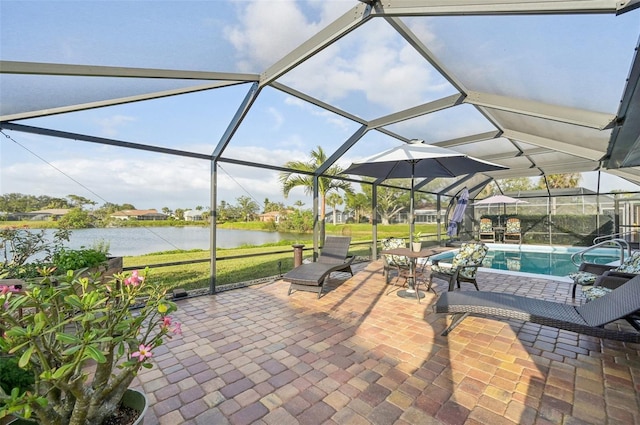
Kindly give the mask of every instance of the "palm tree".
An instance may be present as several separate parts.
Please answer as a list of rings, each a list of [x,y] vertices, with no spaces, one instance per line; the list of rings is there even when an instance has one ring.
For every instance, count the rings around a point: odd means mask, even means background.
[[[343,204],[343,198],[337,193],[330,193],[326,198],[326,202],[332,207],[333,215],[332,213],[333,219],[333,225],[337,225],[337,216],[336,207]]]
[[[320,233],[321,240],[324,240],[324,224],[326,209],[326,196],[333,192],[337,192],[341,190],[347,193],[353,193],[350,183],[345,181],[332,179],[331,177],[320,177],[318,180],[318,191],[320,199],[320,215],[319,219],[321,224]],[[313,175],[301,174],[293,172],[281,172],[279,178],[282,184],[284,197],[287,198],[291,190],[300,186],[304,187],[305,193],[309,194],[313,193]],[[327,157],[322,147],[318,146],[316,150],[312,150],[310,160],[306,162],[302,161],[289,161],[283,166],[290,169],[312,173],[316,171],[320,166],[326,162]],[[338,176],[343,170],[340,166],[334,165],[323,174],[326,176]]]

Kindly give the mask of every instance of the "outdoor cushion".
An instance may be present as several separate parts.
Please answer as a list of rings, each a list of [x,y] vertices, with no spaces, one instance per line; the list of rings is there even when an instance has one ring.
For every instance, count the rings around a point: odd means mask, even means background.
[[[382,254],[386,260],[388,265],[392,266],[403,267],[409,267],[410,260],[407,256],[388,254]],[[382,250],[388,250],[398,248],[405,248],[406,244],[405,240],[401,238],[389,238],[381,241]]]
[[[593,286],[586,288],[584,288],[583,293],[587,301],[592,301],[605,295],[613,291],[612,289],[604,287],[598,286]]]
[[[453,275],[460,268],[459,275],[469,279],[474,279],[477,272],[477,268],[482,262],[488,250],[487,246],[481,243],[463,243],[460,249],[453,259],[450,267],[434,264],[431,268],[432,272],[440,273],[448,275]]]
[[[487,218],[481,218],[479,226],[479,239],[482,241],[495,242],[495,233],[493,229],[493,224],[491,219]]]
[[[509,218],[507,220],[503,237],[503,241],[506,243],[510,242],[514,242],[521,243],[521,224],[520,219],[516,218]]]
[[[430,272],[428,289],[431,289],[433,277],[449,281],[449,291],[453,291],[455,283],[460,289],[460,282],[466,282],[473,283],[478,291],[476,279],[477,270],[481,265],[488,251],[488,247],[481,242],[468,242],[462,244],[458,252],[454,257],[449,267],[439,264],[435,259]]]
[[[479,228],[481,233],[491,233],[493,232],[493,228],[492,221],[489,219],[481,219]]]

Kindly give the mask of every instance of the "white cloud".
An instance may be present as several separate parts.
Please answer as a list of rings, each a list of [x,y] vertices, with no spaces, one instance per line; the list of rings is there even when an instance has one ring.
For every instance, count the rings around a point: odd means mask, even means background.
[[[226,37],[236,49],[240,58],[241,69],[248,71],[254,68],[245,64],[250,61],[260,69],[270,66],[316,32],[320,28],[318,23],[309,22],[295,2],[273,1],[248,1],[239,3],[240,25],[226,27],[224,31]],[[281,24],[287,21],[287,25]]]
[[[355,102],[349,99],[363,99],[373,104],[382,106],[389,110],[403,109],[420,104],[435,97],[440,97],[445,89],[450,87],[416,50],[403,39],[383,20],[374,20],[361,27],[308,60],[283,78],[283,82],[327,102]]]

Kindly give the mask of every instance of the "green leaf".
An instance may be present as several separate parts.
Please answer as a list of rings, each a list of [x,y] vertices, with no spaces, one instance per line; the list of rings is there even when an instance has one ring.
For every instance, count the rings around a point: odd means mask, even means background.
[[[67,364],[63,365],[54,372],[52,376],[53,379],[59,379],[65,375],[69,370],[73,368],[73,364]]]
[[[22,355],[19,360],[18,365],[19,367],[24,368],[28,363],[32,355],[34,350],[34,346],[29,346]]]
[[[22,337],[26,336],[26,332],[23,328],[19,327],[14,327],[6,331],[7,336],[14,337]]]
[[[80,298],[75,294],[71,295],[69,295],[64,297],[65,301],[66,302],[76,308],[81,309],[83,308],[83,304]]]
[[[96,348],[92,346],[87,346],[85,351],[86,355],[94,360],[99,363],[103,363],[106,362],[106,358],[102,352]]]
[[[64,350],[62,354],[66,356],[71,355],[75,353],[81,349],[83,347],[80,345],[75,345],[77,346],[73,346],[65,350]]]
[[[64,344],[77,344],[81,343],[80,339],[73,335],[68,334],[64,333],[57,333],[56,335],[56,339]]]

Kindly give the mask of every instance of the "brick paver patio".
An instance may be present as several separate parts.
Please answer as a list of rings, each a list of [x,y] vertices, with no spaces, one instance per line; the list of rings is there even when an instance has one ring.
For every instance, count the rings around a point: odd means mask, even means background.
[[[383,282],[381,261],[364,264],[352,279],[333,278],[332,290],[319,299],[311,292],[296,292],[287,297],[288,284],[280,281],[180,301],[176,318],[182,322],[183,333],[155,352],[155,368],[141,372],[136,385],[142,386],[150,402],[145,424],[266,424],[270,425],[311,424],[629,424],[640,423],[640,399],[637,392],[640,380],[639,345],[604,340],[527,323],[470,316],[447,337],[439,336],[449,317],[431,312],[436,296],[429,293],[419,305],[415,299],[400,298]],[[481,272],[478,281],[481,290],[509,292],[570,303],[569,283],[545,279]],[[444,281],[437,281],[437,292],[447,289]],[[464,285],[462,290],[474,290],[472,285]]]

